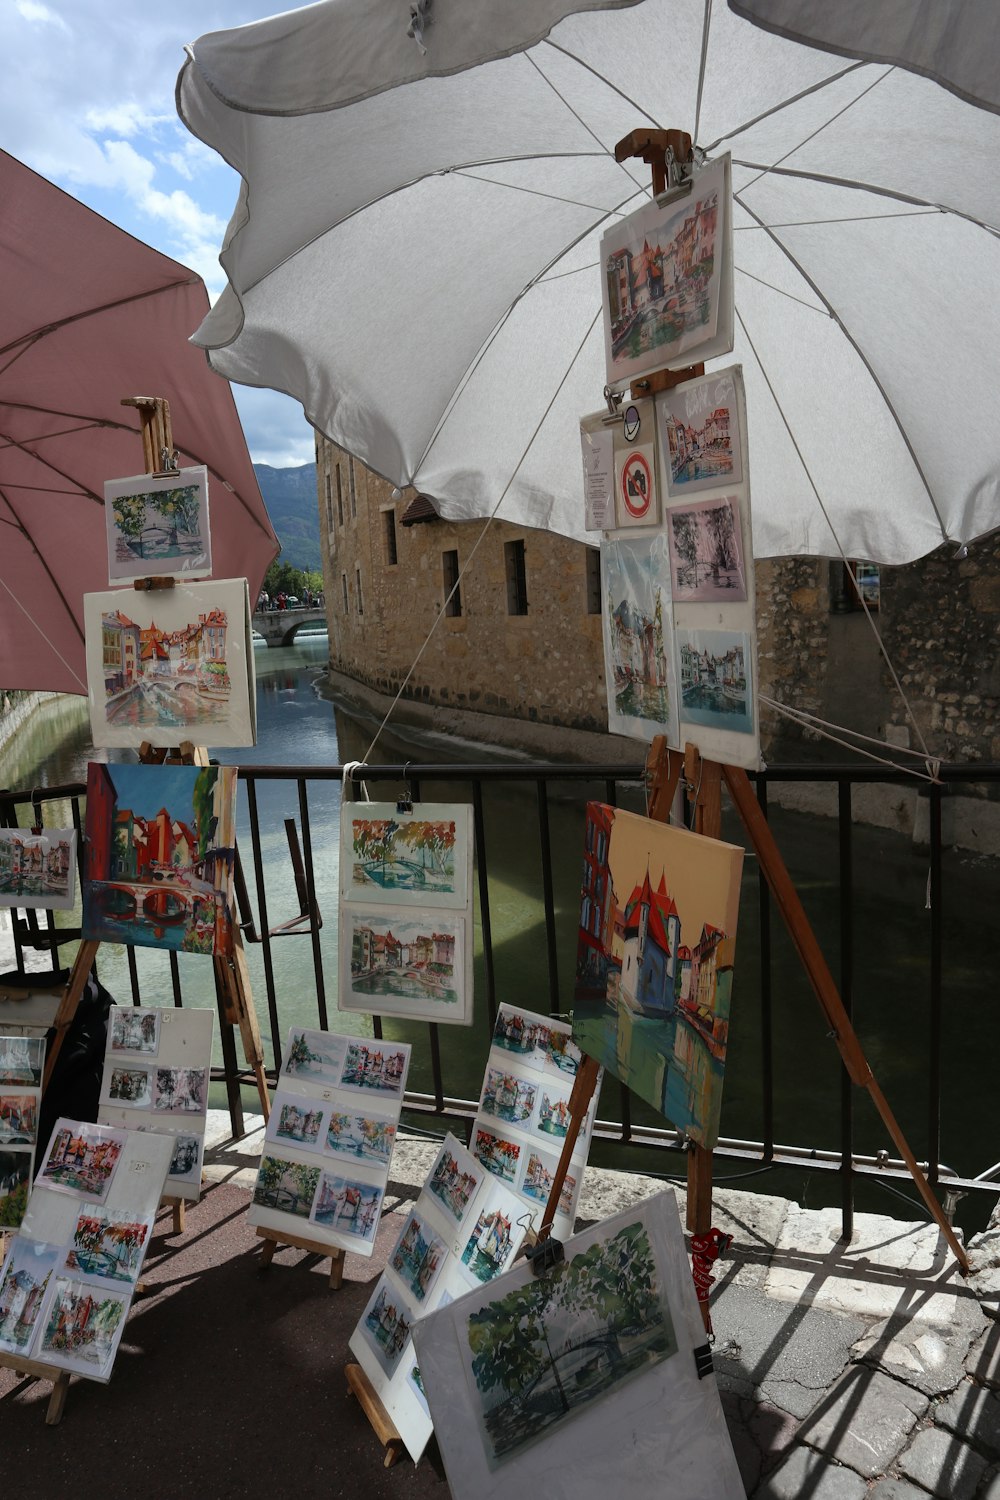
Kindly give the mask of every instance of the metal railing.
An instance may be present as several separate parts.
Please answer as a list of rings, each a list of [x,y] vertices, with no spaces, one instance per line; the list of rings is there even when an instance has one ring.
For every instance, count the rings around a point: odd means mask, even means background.
[[[575,810],[581,836],[572,855],[579,870],[583,850],[581,792],[615,805],[642,806],[643,766],[522,764],[512,765],[405,764],[358,767],[351,779],[408,789],[415,799],[435,800],[434,788],[448,785],[448,801],[465,793],[473,808],[482,990],[477,992],[475,1043],[485,1053],[500,1002],[565,1015],[572,985],[558,950],[570,951],[580,907],[557,900],[556,854],[564,863],[571,853],[553,848],[551,810]],[[259,1014],[271,1037],[270,1077],[279,1068],[283,999],[276,948],[294,936],[309,942],[317,1027],[332,1026],[313,855],[312,805],[320,789],[343,781],[342,767],[241,766],[249,827],[237,861],[237,909],[246,944],[259,949],[264,992],[256,997]],[[777,1113],[789,1081],[776,1062],[776,1030],[784,1023],[776,990],[779,965],[770,899],[762,873],[745,877],[739,947],[747,945],[748,889],[755,885],[758,974],[738,963],[734,1009],[755,1013],[760,1108],[756,1130],[720,1139],[715,1158],[740,1164],[748,1177],[773,1168],[839,1175],[843,1232],[850,1235],[856,1185],[867,1179],[908,1179],[906,1166],[881,1149],[858,1150],[857,1092],[834,1054],[827,1089],[839,1070],[839,1138],[825,1146],[778,1141]],[[944,1195],[947,1212],[964,1194],[1000,1189],[1000,1162],[975,1176],[952,1169],[941,1160],[945,947],[942,800],[960,782],[995,788],[1000,781],[1000,766],[942,766],[939,781],[928,785],[927,932],[912,966],[926,997],[927,1035],[919,1051],[925,1063],[923,1143],[912,1144],[931,1181]],[[515,801],[522,848],[537,854],[535,889],[524,893],[540,913],[545,955],[538,960],[547,1001],[505,992],[497,961],[487,800],[498,792]],[[828,940],[826,953],[850,1015],[859,961],[853,790],[865,784],[912,787],[912,777],[880,767],[803,765],[771,768],[752,777],[760,805],[767,816],[769,788],[806,781],[837,788],[836,869],[822,872],[836,892],[836,953]],[[626,1149],[644,1152],[640,1168],[683,1177],[685,1140],[618,1083],[606,1081],[594,1141],[612,1143],[604,1164],[615,1166]],[[297,915],[271,926],[258,793],[269,782],[294,788],[298,818],[285,821]],[[438,1023],[419,1023],[431,1087],[406,1093],[408,1119],[470,1132],[478,1098],[448,1082]],[[73,784],[0,793],[0,827],[43,823],[46,803],[70,800],[74,825],[82,831],[81,803],[86,787]],[[24,948],[50,949],[55,971],[60,950],[80,932],[56,926],[51,913],[28,913],[14,922],[19,964]],[[213,1080],[225,1083],[235,1134],[243,1131],[241,1088],[253,1084],[253,1074],[240,1065],[231,1028],[223,1026],[222,1066],[213,1070]],[[185,1003],[177,955],[168,954],[173,1004]],[[126,949],[133,1001],[140,1004],[140,989],[133,949]],[[876,1037],[876,1050],[907,1047],[906,1036]],[[990,967],[989,939],[983,936],[982,968]],[[731,1046],[727,1089],[734,1085]],[[742,1067],[753,1066],[745,1045]],[[382,1036],[382,1024],[374,1017],[375,1036]]]

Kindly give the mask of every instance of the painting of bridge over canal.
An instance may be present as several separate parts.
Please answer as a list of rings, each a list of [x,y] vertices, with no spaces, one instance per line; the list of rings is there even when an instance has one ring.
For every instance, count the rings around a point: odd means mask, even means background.
[[[83,930],[85,938],[227,957],[232,951],[231,891],[235,848],[236,768],[226,767],[91,764],[88,769],[85,859],[83,887]]]
[[[438,911],[419,918],[408,912],[357,908],[344,904],[341,913],[341,982],[338,1006],[343,1010],[430,1020],[464,1022],[469,1018],[470,998],[467,981],[466,918]]]
[[[0,907],[20,907],[36,909],[69,910],[74,905],[77,837],[75,829],[52,828],[35,831],[28,829],[0,829]]]
[[[365,803],[344,806],[341,817],[341,864],[343,899],[423,908],[465,909],[468,904],[470,884],[469,806],[459,805],[414,804],[411,811],[400,812],[394,803]]]
[[[582,898],[572,1036],[580,1047],[698,1143],[708,1148],[717,1144],[728,1034],[735,943],[743,849],[594,802],[587,807]]]

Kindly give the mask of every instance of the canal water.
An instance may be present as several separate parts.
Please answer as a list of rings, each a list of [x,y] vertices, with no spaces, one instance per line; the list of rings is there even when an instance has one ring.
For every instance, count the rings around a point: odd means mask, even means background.
[[[918,1159],[927,1151],[930,1032],[926,853],[898,834],[858,825],[854,833],[854,1019],[873,1070]],[[966,1176],[980,1173],[1000,1158],[994,1101],[1000,1025],[987,937],[996,922],[990,901],[999,862],[955,851],[945,851],[941,1159]],[[544,1012],[550,1007],[535,787],[529,782],[483,788],[497,1000]],[[218,755],[233,763],[321,767],[364,756],[373,726],[345,713],[317,692],[329,652],[325,634],[280,650],[257,646],[258,745]],[[824,1150],[839,1148],[840,1065],[812,992],[777,918],[773,938],[775,1141]],[[763,1089],[757,872],[750,856],[745,865],[722,1120],[723,1135],[749,1140],[762,1138]],[[85,780],[88,759],[129,758],[128,752],[92,750],[84,700],[68,700],[52,718],[36,715],[0,756],[0,785],[23,789]],[[771,823],[824,952],[838,977],[838,835],[834,821],[774,809]],[[336,1011],[340,783],[311,781],[307,790],[316,895],[324,923],[318,937],[331,1030],[370,1035],[369,1017]],[[586,796],[602,797],[604,785],[551,790],[550,809],[560,1006],[571,1008]],[[269,1063],[290,1026],[318,1026],[320,1015],[312,941],[289,935],[273,941],[278,1027],[269,1018],[261,947],[248,946],[250,973]],[[295,783],[262,781],[257,788],[268,921],[274,928],[298,911],[283,822],[300,814]],[[489,1043],[479,913],[477,909],[474,1026],[440,1026],[440,1048],[447,1094],[469,1098],[479,1095]],[[788,1170],[749,1175],[747,1188],[790,1196],[815,1207],[840,1201],[836,1173],[810,1174]],[[133,949],[143,1001],[170,1005],[172,992],[166,954]],[[861,1188],[858,1208],[905,1217],[924,1216],[903,1181]],[[409,1087],[432,1089],[427,1026],[386,1021],[386,1035],[414,1043]],[[683,1175],[682,1158],[596,1144],[591,1160]],[[196,955],[178,954],[185,1002],[215,1007],[210,964]],[[856,1091],[855,1150],[896,1153],[866,1096]],[[121,1003],[131,996],[126,949],[108,944],[100,952],[100,977]],[[371,759],[394,763],[446,759],[438,741],[433,751],[388,734]],[[237,827],[254,910],[258,910],[244,788],[241,792]],[[436,800],[469,800],[470,788],[458,779],[425,789]],[[984,1223],[990,1201],[961,1204],[957,1219],[972,1229]],[[619,1118],[620,1086],[608,1078],[599,1116]],[[485,762],[489,750],[459,745],[453,758]],[[718,1181],[760,1169],[718,1162]],[[651,1109],[633,1101],[633,1121],[663,1125]],[[738,824],[726,824],[723,835],[744,844]],[[51,824],[68,817],[68,808],[46,813]],[[397,789],[379,785],[372,796],[394,796]],[[57,913],[57,920],[70,926],[79,915]],[[622,803],[641,810],[636,794]]]

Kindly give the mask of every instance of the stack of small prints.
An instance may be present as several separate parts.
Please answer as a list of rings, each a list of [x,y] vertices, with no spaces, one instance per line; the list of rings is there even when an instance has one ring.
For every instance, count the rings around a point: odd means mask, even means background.
[[[282,1232],[367,1257],[372,1255],[404,1093],[411,1052],[408,1044],[292,1028],[274,1096],[248,1221],[281,1238]]]
[[[512,1264],[526,1232],[528,1218],[517,1196],[493,1180],[465,1147],[448,1134],[415,1205],[405,1216],[400,1235],[349,1344],[415,1461],[419,1459],[433,1430],[420,1372],[415,1360],[411,1331],[418,1318],[477,1287],[488,1284]]]
[[[499,1009],[472,1138],[473,1154],[492,1176],[519,1197],[534,1228],[540,1227],[570,1122],[569,1100],[581,1055],[571,1036],[570,1024],[502,1004]],[[554,1219],[553,1234],[557,1239],[572,1233],[597,1106],[599,1087],[594,1093],[574,1148]]]
[[[23,1219],[33,1178],[45,1050],[45,1039],[17,1035],[0,1037],[0,1236],[6,1230],[17,1228]]]
[[[110,1013],[99,1115],[100,1123],[131,1130],[152,1131],[170,1136],[172,1147],[165,1190],[166,1196],[196,1202],[200,1197],[213,1034],[213,1013],[208,1009],[115,1007]]]
[[[340,861],[341,881],[339,1010],[470,1025],[472,1019],[473,979],[472,952],[472,859],[471,809],[467,805],[370,803],[342,803]]]
[[[14,1237],[0,1275],[0,1354],[30,1359],[107,1383],[150,1239],[171,1156],[171,1138],[58,1119],[19,1231]]]

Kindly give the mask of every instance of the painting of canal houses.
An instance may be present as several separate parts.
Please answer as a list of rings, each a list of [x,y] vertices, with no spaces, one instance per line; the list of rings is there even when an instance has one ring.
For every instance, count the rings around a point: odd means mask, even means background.
[[[742,542],[739,500],[735,495],[668,508],[666,519],[671,562],[673,599],[675,603],[700,602],[724,604],[747,601],[747,593]],[[682,665],[682,695],[684,684]]]
[[[17,1093],[0,1090],[0,1144],[7,1146],[14,1145],[33,1145],[37,1139],[39,1095],[35,1092]]]
[[[0,829],[0,906],[69,911],[74,905],[75,889],[77,835],[75,829],[50,828],[34,832],[28,829]]]
[[[404,1299],[384,1277],[378,1284],[360,1324],[384,1374],[392,1378],[399,1365],[400,1356],[410,1340],[410,1333],[415,1316]]]
[[[99,1200],[106,1198],[127,1139],[127,1132],[106,1127],[72,1122],[57,1122],[39,1173],[39,1183]]]
[[[678,745],[678,710],[671,626],[670,556],[667,537],[663,532],[638,538],[601,539],[601,571],[605,608],[603,616],[604,657],[610,731],[650,742],[657,734],[666,734],[670,745]]]
[[[743,450],[740,411],[737,401],[737,374],[733,369],[686,382],[661,395],[657,404],[660,421],[660,449],[665,472],[668,498],[678,498],[729,485],[740,485],[743,479]]]
[[[44,1038],[34,1038],[19,1036],[0,1036],[0,1085],[16,1085],[40,1087],[42,1079],[45,1043]]]
[[[426,1299],[447,1259],[447,1245],[426,1218],[414,1211],[409,1215],[388,1263],[411,1296],[419,1303]]]
[[[460,1154],[446,1141],[427,1179],[426,1188],[435,1200],[458,1225],[465,1217],[473,1197],[484,1179],[481,1171],[477,1170],[470,1154],[463,1149]]]
[[[389,1098],[402,1100],[410,1054],[410,1045],[351,1039],[347,1045],[340,1087],[354,1091],[379,1094]]]
[[[344,1178],[324,1171],[321,1176],[310,1218],[312,1223],[344,1237],[344,1247],[354,1249],[358,1240],[373,1243],[378,1223],[383,1194],[383,1188],[366,1181]]]
[[[320,1108],[310,1109],[308,1099],[285,1100],[277,1096],[273,1104],[271,1117],[274,1121],[274,1139],[287,1141],[312,1148],[316,1146],[323,1119],[324,1111]]]
[[[45,1325],[39,1352],[40,1360],[103,1380],[109,1375],[130,1302],[130,1293],[120,1293],[85,1282],[58,1278],[45,1317]]]
[[[66,1257],[65,1268],[87,1275],[134,1284],[138,1276],[148,1236],[152,1227],[152,1219],[138,1219],[124,1211],[109,1213],[108,1209],[94,1207],[81,1213],[73,1233],[72,1245]]]
[[[728,730],[747,735],[754,734],[754,710],[752,684],[752,651],[750,635],[742,632],[678,628],[676,635],[682,699],[681,717],[683,721],[717,730]]]
[[[341,813],[341,883],[343,899],[370,905],[389,902],[400,907],[466,909],[470,898],[471,864],[471,809],[468,805],[420,803],[401,813],[395,803],[364,803],[343,803]]]
[[[239,579],[183,584],[170,589],[145,592],[120,590],[83,595],[87,670],[93,744],[100,747],[153,745],[167,748],[188,740],[207,745],[251,746],[256,740],[255,681],[247,581]]]
[[[585,841],[589,860],[581,911],[572,1035],[581,1048],[701,1145],[710,1148],[717,1143],[726,1053],[743,849],[599,804],[588,804]]]
[[[112,584],[152,576],[206,577],[211,574],[211,551],[208,511],[208,474],[204,465],[180,470],[177,474],[160,477],[145,475],[106,481],[104,489],[109,561],[109,580]]]
[[[538,1084],[511,1071],[488,1066],[480,1106],[481,1110],[509,1123],[519,1124],[529,1120],[534,1111]]]
[[[465,917],[437,910],[420,917],[409,911],[384,908],[368,909],[342,904],[340,933],[341,981],[338,1002],[340,1010],[466,1024],[471,1021],[471,956],[467,950],[468,927]]]
[[[229,956],[233,945],[231,907],[235,841],[236,767],[100,764],[88,766],[82,933],[89,939],[155,947],[203,955]]]
[[[523,1147],[518,1143],[507,1139],[487,1129],[476,1128],[474,1140],[474,1154],[486,1169],[504,1183],[513,1184],[517,1176]]]
[[[0,1350],[27,1356],[37,1331],[39,1317],[52,1272],[62,1253],[60,1247],[28,1240],[17,1235],[12,1241],[0,1278]]]
[[[510,1208],[488,1201],[478,1216],[461,1256],[462,1263],[479,1283],[485,1283],[500,1274],[510,1262],[514,1253],[516,1221],[512,1217]]]
[[[719,307],[732,284],[723,264],[728,241],[728,160],[722,157],[697,175],[691,193],[661,205],[650,205],[625,218],[604,234],[600,245],[607,382],[618,387],[642,374],[668,366],[697,348],[704,359],[732,348],[732,315]]]
[[[534,1201],[544,1209],[552,1189],[559,1164],[558,1157],[547,1155],[535,1149],[529,1151],[520,1190],[522,1195]],[[559,1211],[567,1216],[572,1215],[578,1184],[576,1176],[567,1172],[559,1200]]]

